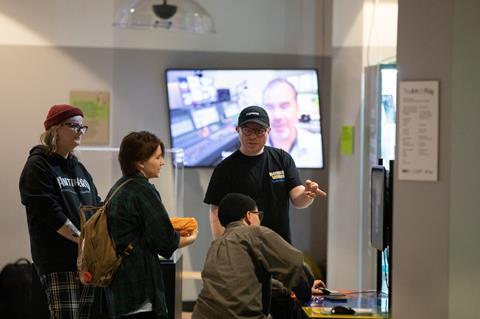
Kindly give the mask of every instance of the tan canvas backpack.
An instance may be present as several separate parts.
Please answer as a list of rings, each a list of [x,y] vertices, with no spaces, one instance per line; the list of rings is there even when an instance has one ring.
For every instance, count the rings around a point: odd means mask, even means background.
[[[107,215],[108,203],[121,188],[132,179],[128,179],[118,186],[105,201],[103,205],[99,206],[84,205],[80,207],[80,212],[81,232],[78,247],[77,267],[80,280],[84,285],[102,287],[108,286],[111,282],[124,256],[130,255],[134,247],[131,242],[122,254],[118,254],[115,248],[115,244],[112,239],[108,231]],[[88,220],[85,215],[93,213]]]

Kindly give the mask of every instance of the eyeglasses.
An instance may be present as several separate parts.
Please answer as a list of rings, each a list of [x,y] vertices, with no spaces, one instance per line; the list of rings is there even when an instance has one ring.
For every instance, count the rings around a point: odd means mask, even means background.
[[[262,211],[249,211],[249,212],[254,214],[258,214],[259,220],[261,221],[263,220],[264,212]]]
[[[255,128],[257,129],[246,127],[241,127],[240,129],[245,136],[251,136],[254,132],[256,136],[261,137],[265,136],[266,132],[267,132],[267,128]]]
[[[84,126],[76,123],[66,122],[67,123],[63,123],[63,125],[67,126],[72,129],[78,134],[84,134],[87,132],[88,128],[88,126]]]

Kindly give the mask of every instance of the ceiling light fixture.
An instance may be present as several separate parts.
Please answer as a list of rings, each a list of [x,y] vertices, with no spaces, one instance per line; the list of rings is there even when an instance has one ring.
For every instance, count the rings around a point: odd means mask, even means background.
[[[113,26],[121,28],[144,29],[154,29],[158,28],[169,29],[176,29],[198,33],[215,33],[215,29],[213,20],[206,10],[194,0],[168,0],[161,1],[157,0],[131,0],[127,4],[122,6],[117,10]]]

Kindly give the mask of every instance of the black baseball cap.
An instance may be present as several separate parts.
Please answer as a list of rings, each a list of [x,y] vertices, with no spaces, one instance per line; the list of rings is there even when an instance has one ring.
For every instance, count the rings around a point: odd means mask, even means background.
[[[238,119],[238,126],[240,127],[245,124],[249,122],[253,122],[261,125],[266,128],[270,127],[269,118],[269,117],[265,109],[259,106],[248,106],[241,111],[239,116]]]

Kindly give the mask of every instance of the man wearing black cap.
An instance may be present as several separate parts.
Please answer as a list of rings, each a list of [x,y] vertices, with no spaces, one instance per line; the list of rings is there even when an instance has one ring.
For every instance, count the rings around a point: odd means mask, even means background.
[[[226,229],[223,235],[210,246],[202,273],[203,288],[199,295],[191,319],[258,318],[267,318],[270,293],[270,278],[272,274],[283,283],[285,287],[293,289],[300,300],[305,301],[310,298],[310,287],[312,283],[306,275],[303,268],[303,254],[285,241],[277,234],[268,228],[260,226],[262,215],[253,199],[248,196],[237,193],[230,193],[225,196],[219,204],[218,215],[220,222]]]
[[[306,180],[303,185],[294,161],[290,155],[282,149],[266,146],[270,129],[270,122],[267,112],[260,106],[249,106],[242,110],[238,119],[238,125],[236,129],[239,135],[240,145],[239,149],[220,163],[215,169],[210,180],[204,200],[205,203],[210,204],[210,221],[213,238],[218,238],[224,230],[218,219],[218,204],[227,193],[236,192],[248,195],[254,199],[261,210],[266,213],[261,225],[268,227],[276,232],[287,241],[291,243],[291,238],[289,220],[289,210],[290,200],[296,208],[304,208],[310,205],[316,196],[326,196],[326,193],[319,189],[316,182]]]

